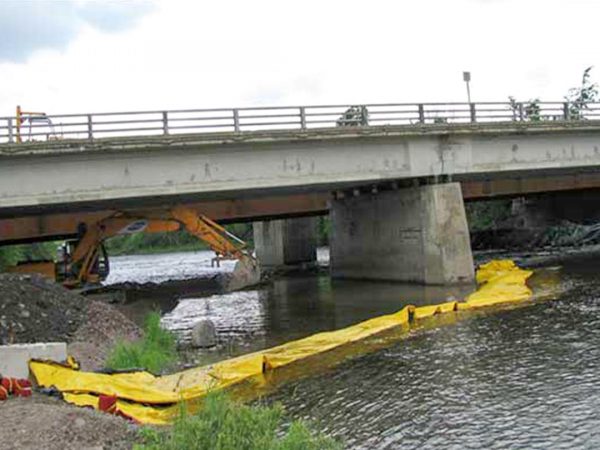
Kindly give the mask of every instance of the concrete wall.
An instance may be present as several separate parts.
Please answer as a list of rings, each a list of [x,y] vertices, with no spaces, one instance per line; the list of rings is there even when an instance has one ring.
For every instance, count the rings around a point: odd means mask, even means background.
[[[332,201],[331,272],[333,277],[391,280],[429,284],[456,284],[474,282],[474,270],[467,222],[459,183],[451,183],[411,188],[377,194],[343,198]]]
[[[277,220],[254,223],[254,239],[257,257],[263,267],[274,267],[292,265],[316,261],[317,233],[318,218],[313,217]]]
[[[20,378],[29,378],[29,370],[28,363],[30,359],[47,359],[59,362],[64,362],[67,357],[67,348],[65,343],[36,343],[32,344],[20,344],[0,346],[0,374],[4,376]]]

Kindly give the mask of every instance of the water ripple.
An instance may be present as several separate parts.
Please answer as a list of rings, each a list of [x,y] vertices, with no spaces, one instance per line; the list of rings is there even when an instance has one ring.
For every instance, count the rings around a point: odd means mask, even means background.
[[[345,363],[326,377],[315,376],[284,387],[271,397],[283,403],[290,415],[312,420],[321,430],[344,439],[349,449],[590,449],[600,447],[600,302],[598,295],[600,284],[594,277],[579,278],[568,273],[564,275],[571,288],[556,301],[470,318],[455,325],[417,333],[389,348]]]

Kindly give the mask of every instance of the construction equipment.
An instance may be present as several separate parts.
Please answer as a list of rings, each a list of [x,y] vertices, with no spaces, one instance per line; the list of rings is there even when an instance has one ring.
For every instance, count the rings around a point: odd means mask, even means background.
[[[23,136],[22,129],[28,125],[29,129],[28,137],[31,142],[33,133],[32,127],[40,127],[44,128],[47,127],[48,131],[46,135],[46,140],[56,140],[60,139],[55,130],[54,124],[45,112],[27,112],[22,110],[20,106],[16,106],[16,143],[23,143]]]
[[[107,254],[103,244],[105,240],[113,236],[143,232],[149,233],[177,231],[183,229],[205,242],[216,254],[216,260],[233,259],[238,261],[225,287],[230,290],[258,283],[260,279],[260,269],[257,261],[247,249],[246,243],[227,231],[225,228],[208,218],[187,207],[179,206],[172,209],[152,214],[118,212],[97,222],[81,224],[78,239],[66,242],[57,253],[57,261],[30,262],[19,264],[8,269],[11,272],[36,272],[55,280],[70,288],[80,287],[97,284],[106,279],[110,268]]]

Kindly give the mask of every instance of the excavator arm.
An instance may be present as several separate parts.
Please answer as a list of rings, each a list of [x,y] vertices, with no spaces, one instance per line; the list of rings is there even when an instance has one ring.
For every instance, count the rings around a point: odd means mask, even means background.
[[[67,287],[77,287],[89,284],[97,284],[108,275],[98,270],[101,257],[105,256],[102,246],[105,240],[114,236],[142,232],[149,233],[178,231],[183,228],[207,244],[216,254],[218,259],[234,259],[238,261],[225,287],[230,290],[260,282],[260,271],[257,261],[247,249],[246,243],[229,232],[219,224],[189,208],[179,206],[167,211],[162,211],[152,216],[138,213],[117,213],[100,221],[85,224],[82,234],[70,253],[66,250],[62,260],[55,264],[53,270]],[[19,272],[38,271],[35,264],[23,264],[12,269]],[[50,272],[44,265],[46,275]]]

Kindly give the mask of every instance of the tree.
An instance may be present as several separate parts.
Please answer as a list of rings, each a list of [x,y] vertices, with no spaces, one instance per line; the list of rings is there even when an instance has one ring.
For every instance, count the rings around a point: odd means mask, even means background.
[[[582,77],[581,87],[570,88],[565,98],[568,103],[569,118],[572,120],[584,120],[583,110],[589,109],[588,104],[598,101],[599,95],[598,84],[590,82],[590,73],[593,67],[592,65],[584,70]]]
[[[530,121],[534,122],[541,121],[542,119],[540,112],[541,111],[539,98],[530,99],[526,102],[517,102],[515,98],[509,95],[509,106],[511,110],[513,118],[513,121]]]
[[[352,106],[345,111],[342,115],[336,122],[336,126],[365,126],[369,125],[368,121],[369,117],[368,109],[364,106]]]

